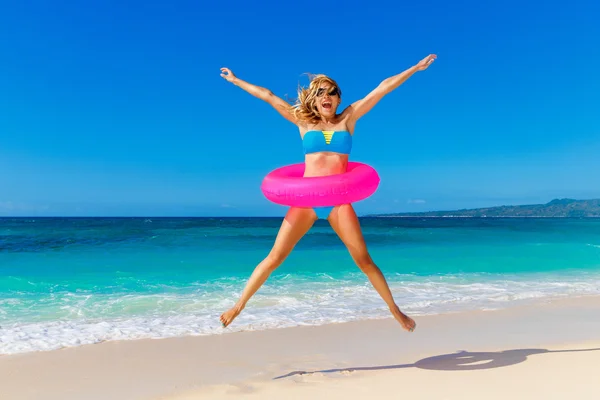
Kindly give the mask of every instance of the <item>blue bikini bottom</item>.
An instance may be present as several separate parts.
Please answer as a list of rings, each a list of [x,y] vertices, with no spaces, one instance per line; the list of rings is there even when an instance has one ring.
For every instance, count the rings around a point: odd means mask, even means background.
[[[334,206],[328,206],[326,207],[313,207],[314,210],[319,220],[320,219],[327,219],[332,210],[333,210]]]

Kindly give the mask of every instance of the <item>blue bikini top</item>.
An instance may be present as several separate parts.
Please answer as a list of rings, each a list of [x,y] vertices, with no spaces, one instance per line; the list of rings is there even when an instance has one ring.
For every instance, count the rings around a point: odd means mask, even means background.
[[[306,132],[303,138],[303,144],[304,154],[307,154],[319,152],[332,152],[344,154],[350,154],[352,146],[352,135],[347,131],[325,131],[311,130]]]

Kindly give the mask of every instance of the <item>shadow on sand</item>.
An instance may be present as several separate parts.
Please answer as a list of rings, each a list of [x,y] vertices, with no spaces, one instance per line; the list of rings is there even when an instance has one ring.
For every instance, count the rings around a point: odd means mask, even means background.
[[[497,352],[476,352],[460,351],[456,353],[447,354],[425,358],[418,361],[412,364],[404,364],[366,367],[353,367],[337,369],[320,370],[312,371],[295,371],[273,378],[274,379],[280,379],[298,375],[317,373],[328,373],[345,372],[386,370],[408,368],[418,368],[431,370],[448,371],[456,371],[477,370],[497,368],[513,365],[526,361],[528,356],[539,354],[572,352],[593,351],[598,351],[600,348],[593,348],[591,349],[561,350],[533,349],[520,349],[508,350]]]

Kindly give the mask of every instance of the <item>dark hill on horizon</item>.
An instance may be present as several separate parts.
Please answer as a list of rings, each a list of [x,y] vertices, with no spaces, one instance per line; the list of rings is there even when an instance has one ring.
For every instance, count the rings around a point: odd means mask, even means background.
[[[495,217],[552,217],[575,218],[585,218],[600,217],[600,199],[584,200],[566,199],[555,199],[545,204],[501,206],[484,208],[470,209],[464,209],[452,211],[437,211],[421,212],[399,213],[373,214],[368,216],[387,217]]]

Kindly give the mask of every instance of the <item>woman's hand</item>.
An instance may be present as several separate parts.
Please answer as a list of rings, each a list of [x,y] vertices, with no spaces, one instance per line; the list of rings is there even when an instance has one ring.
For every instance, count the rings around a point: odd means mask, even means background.
[[[227,80],[229,82],[233,82],[236,78],[236,77],[230,69],[226,68],[221,68],[221,72],[220,76]]]
[[[419,62],[416,66],[417,71],[422,71],[428,68],[433,62],[437,57],[438,56],[434,54],[430,54]]]

